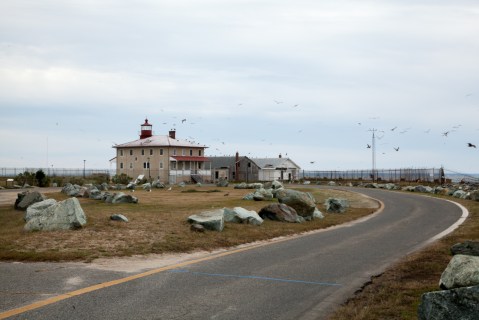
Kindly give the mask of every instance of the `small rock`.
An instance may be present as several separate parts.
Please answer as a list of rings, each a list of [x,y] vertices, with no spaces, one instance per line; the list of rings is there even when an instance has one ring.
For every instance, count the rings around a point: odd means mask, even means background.
[[[114,221],[127,222],[129,221],[128,218],[121,214],[114,214],[110,216],[110,219]]]

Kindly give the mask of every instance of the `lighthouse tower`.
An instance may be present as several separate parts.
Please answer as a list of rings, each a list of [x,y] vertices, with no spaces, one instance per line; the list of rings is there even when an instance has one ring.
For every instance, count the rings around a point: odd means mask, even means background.
[[[146,118],[144,124],[141,125],[141,128],[140,139],[143,139],[148,138],[152,136],[152,124],[149,124],[147,119]]]

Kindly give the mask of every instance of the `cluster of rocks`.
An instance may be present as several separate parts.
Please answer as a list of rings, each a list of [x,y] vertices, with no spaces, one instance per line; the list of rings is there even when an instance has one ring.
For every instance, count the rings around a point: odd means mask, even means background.
[[[270,204],[262,208],[258,213],[238,207],[232,209],[226,208],[207,211],[190,216],[188,220],[192,225],[192,230],[201,231],[205,229],[210,230],[222,231],[224,227],[224,222],[243,223],[247,223],[257,225],[261,225],[265,219],[294,223],[300,223],[311,220],[324,218],[323,214],[318,210],[315,199],[310,193],[287,189],[285,189],[279,182],[275,181],[265,186],[262,184],[255,184],[251,186],[244,184],[239,185],[239,189],[256,188],[253,199],[257,196],[266,196],[271,199],[276,198],[279,202]],[[348,205],[343,201],[338,201],[343,205]]]
[[[422,300],[418,310],[418,319],[422,320],[431,319],[458,319],[469,320],[478,319],[479,311],[479,242],[468,241],[455,245],[450,249],[453,256],[447,267],[442,274],[439,284],[442,291],[429,292],[422,295]]]
[[[25,211],[24,218],[26,223],[24,227],[24,231],[44,231],[67,230],[72,230],[81,228],[87,223],[87,219],[78,199],[74,197],[58,202],[54,199],[48,199],[42,194],[37,191],[26,191],[17,194],[17,198],[14,207],[18,210]],[[121,193],[106,194],[105,202],[110,203],[137,203],[137,199],[126,194]],[[112,214],[109,219],[116,221],[128,222],[128,218],[121,214]],[[73,190],[70,187],[65,190]]]
[[[235,189],[253,189],[256,191],[246,194],[243,198],[243,200],[247,200],[264,201],[271,200],[276,198],[277,191],[284,190],[284,186],[280,182],[275,180],[276,181],[269,182],[264,184],[262,183],[249,183],[251,184],[243,183],[234,186]]]
[[[451,196],[457,198],[469,200],[479,201],[479,188],[477,185],[469,184],[455,184],[436,186],[433,187],[420,185],[414,186],[406,186],[402,187],[396,184],[392,183],[380,184],[382,183],[361,183],[355,184],[349,183],[348,186],[355,186],[368,188],[372,188],[392,190],[399,190],[412,192],[427,193],[444,195]]]
[[[226,208],[205,211],[188,217],[188,221],[191,225],[191,230],[201,232],[205,230],[222,231],[224,228],[225,222],[240,223],[244,223],[256,225],[260,226],[263,222],[263,219],[253,210],[249,210],[239,207],[232,208],[234,209]]]
[[[278,203],[284,203],[300,211],[299,215],[307,220],[310,220],[316,209],[316,201],[310,193],[286,189],[284,187],[279,181],[274,181],[263,184],[259,183],[248,184],[244,183],[235,186],[235,189],[255,189],[254,192],[246,194],[243,198],[243,200],[251,200],[260,201],[278,199]],[[328,198],[324,204],[326,211],[336,213],[343,213],[349,206],[348,200],[343,199]]]
[[[114,193],[108,192],[108,184],[103,184],[99,186],[88,184],[83,186],[75,185],[68,183],[62,188],[61,192],[66,194],[72,197],[80,197],[103,201],[107,203],[138,203],[138,198],[133,196],[130,194],[126,194],[122,192]]]

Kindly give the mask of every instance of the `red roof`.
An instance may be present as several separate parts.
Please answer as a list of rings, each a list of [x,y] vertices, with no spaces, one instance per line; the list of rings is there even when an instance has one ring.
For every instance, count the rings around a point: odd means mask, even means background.
[[[192,162],[193,161],[200,162],[204,162],[209,161],[209,159],[205,157],[197,156],[173,156],[171,157],[178,161],[188,161]]]

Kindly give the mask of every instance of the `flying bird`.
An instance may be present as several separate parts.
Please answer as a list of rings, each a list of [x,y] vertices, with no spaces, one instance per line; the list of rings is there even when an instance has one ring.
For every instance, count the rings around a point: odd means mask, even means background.
[[[441,134],[446,137],[447,137],[450,132],[448,131],[444,132]]]
[[[296,104],[292,106],[294,107],[293,108],[300,106],[298,105],[300,104]]]
[[[371,148],[371,145],[367,144],[367,148]]]
[[[393,147],[395,151],[399,151],[399,147],[395,148]]]
[[[186,118],[181,120],[183,124],[185,121],[186,123]]]
[[[393,128],[389,130],[393,131],[398,128],[397,127],[397,126],[396,126]]]
[[[476,148],[476,145],[472,144],[473,143],[468,143],[468,147]]]
[[[277,104],[280,104],[284,102],[276,100],[275,100],[273,101]]]
[[[316,162],[314,161],[310,161],[311,164],[314,164]]]

